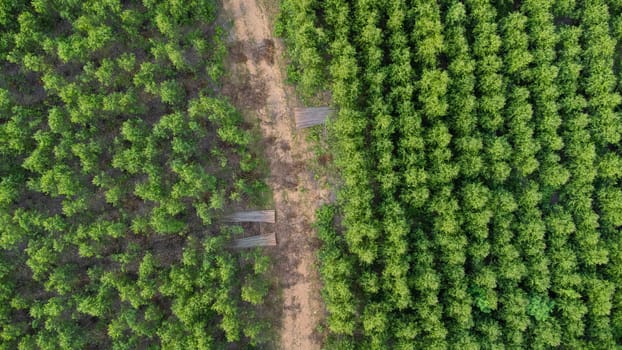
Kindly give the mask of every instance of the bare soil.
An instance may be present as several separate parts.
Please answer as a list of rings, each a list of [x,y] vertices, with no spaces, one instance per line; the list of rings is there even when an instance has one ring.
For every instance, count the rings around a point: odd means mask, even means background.
[[[316,266],[316,251],[319,243],[312,225],[317,207],[331,199],[329,191],[323,186],[319,187],[307,165],[314,159],[311,146],[306,142],[304,131],[295,130],[292,109],[297,103],[293,90],[285,85],[282,58],[283,44],[273,36],[269,12],[256,0],[223,0],[225,16],[232,21],[230,28],[228,69],[230,74],[221,91],[231,98],[232,102],[247,115],[258,119],[270,172],[267,182],[273,191],[273,198],[278,220],[274,227],[277,237],[278,246],[271,249],[278,288],[282,290],[282,296],[275,295],[281,306],[280,310],[274,310],[275,318],[281,320],[278,329],[279,339],[275,347],[282,349],[296,349],[311,350],[320,348],[322,335],[318,332],[318,326],[324,317],[325,311],[319,292],[320,284]]]

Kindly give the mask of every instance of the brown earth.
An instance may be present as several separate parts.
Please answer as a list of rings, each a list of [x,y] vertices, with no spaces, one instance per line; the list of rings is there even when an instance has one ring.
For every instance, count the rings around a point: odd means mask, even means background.
[[[303,133],[294,129],[292,107],[297,104],[291,89],[285,85],[282,59],[283,47],[281,42],[273,37],[268,11],[255,0],[223,0],[225,17],[232,20],[228,42],[229,52],[229,75],[222,92],[231,98],[234,104],[248,115],[259,120],[271,176],[267,181],[272,190],[277,217],[276,230],[278,246],[272,250],[277,287],[282,290],[280,310],[273,310],[279,320],[277,347],[285,350],[296,349],[311,350],[320,348],[322,338],[317,326],[324,317],[325,312],[319,291],[320,285],[315,254],[319,242],[312,226],[317,206],[330,200],[330,192],[323,186],[319,186],[308,166],[314,157]]]

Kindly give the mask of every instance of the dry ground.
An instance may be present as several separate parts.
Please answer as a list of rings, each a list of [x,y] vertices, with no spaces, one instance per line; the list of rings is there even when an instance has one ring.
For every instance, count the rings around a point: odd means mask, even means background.
[[[292,109],[296,104],[292,90],[284,82],[282,57],[283,46],[273,35],[268,11],[256,0],[223,0],[225,16],[232,21],[229,26],[230,34],[228,42],[230,57],[228,64],[230,73],[222,92],[231,98],[234,104],[246,114],[259,120],[266,155],[271,175],[267,181],[273,192],[274,205],[277,213],[276,231],[278,244],[272,251],[275,264],[274,269],[278,286],[283,295],[277,296],[281,306],[274,310],[276,319],[281,319],[277,330],[279,337],[276,347],[287,350],[294,349],[311,350],[321,348],[321,334],[317,332],[318,325],[324,317],[324,308],[319,291],[320,285],[317,270],[315,266],[318,243],[312,224],[317,206],[330,200],[330,192],[317,184],[308,166],[313,159],[310,146],[305,140],[304,133],[294,129]]]

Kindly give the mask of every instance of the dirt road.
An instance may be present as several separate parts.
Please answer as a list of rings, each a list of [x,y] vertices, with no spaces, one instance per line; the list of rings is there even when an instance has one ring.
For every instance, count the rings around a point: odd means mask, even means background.
[[[226,94],[232,97],[237,106],[259,117],[271,173],[268,183],[273,191],[277,220],[275,227],[278,245],[273,251],[278,282],[283,292],[278,348],[289,350],[308,350],[319,349],[321,340],[316,328],[324,313],[320,296],[318,277],[315,267],[315,253],[318,243],[311,225],[318,205],[329,198],[328,191],[318,187],[306,165],[312,156],[302,134],[294,129],[291,94],[285,85],[282,70],[282,46],[273,36],[270,22],[265,10],[260,7],[256,0],[223,0],[226,17],[233,20],[230,36],[232,84]]]

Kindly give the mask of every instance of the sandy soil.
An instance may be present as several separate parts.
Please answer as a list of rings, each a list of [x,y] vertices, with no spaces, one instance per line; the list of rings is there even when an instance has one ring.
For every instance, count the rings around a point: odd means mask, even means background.
[[[305,165],[313,157],[303,134],[294,128],[292,108],[295,103],[293,95],[284,82],[281,59],[283,50],[282,44],[273,37],[270,22],[265,10],[254,0],[223,0],[225,15],[232,20],[229,42],[231,61],[229,65],[233,76],[228,78],[233,82],[222,88],[237,106],[259,118],[271,174],[268,183],[272,189],[277,217],[276,230],[278,245],[273,252],[278,283],[282,290],[280,318],[278,347],[285,350],[296,349],[311,350],[320,348],[321,336],[317,332],[317,325],[324,316],[324,308],[320,297],[318,272],[315,267],[315,254],[318,244],[315,232],[311,226],[315,216],[315,211],[320,204],[329,200],[330,196],[328,191],[319,187]]]

